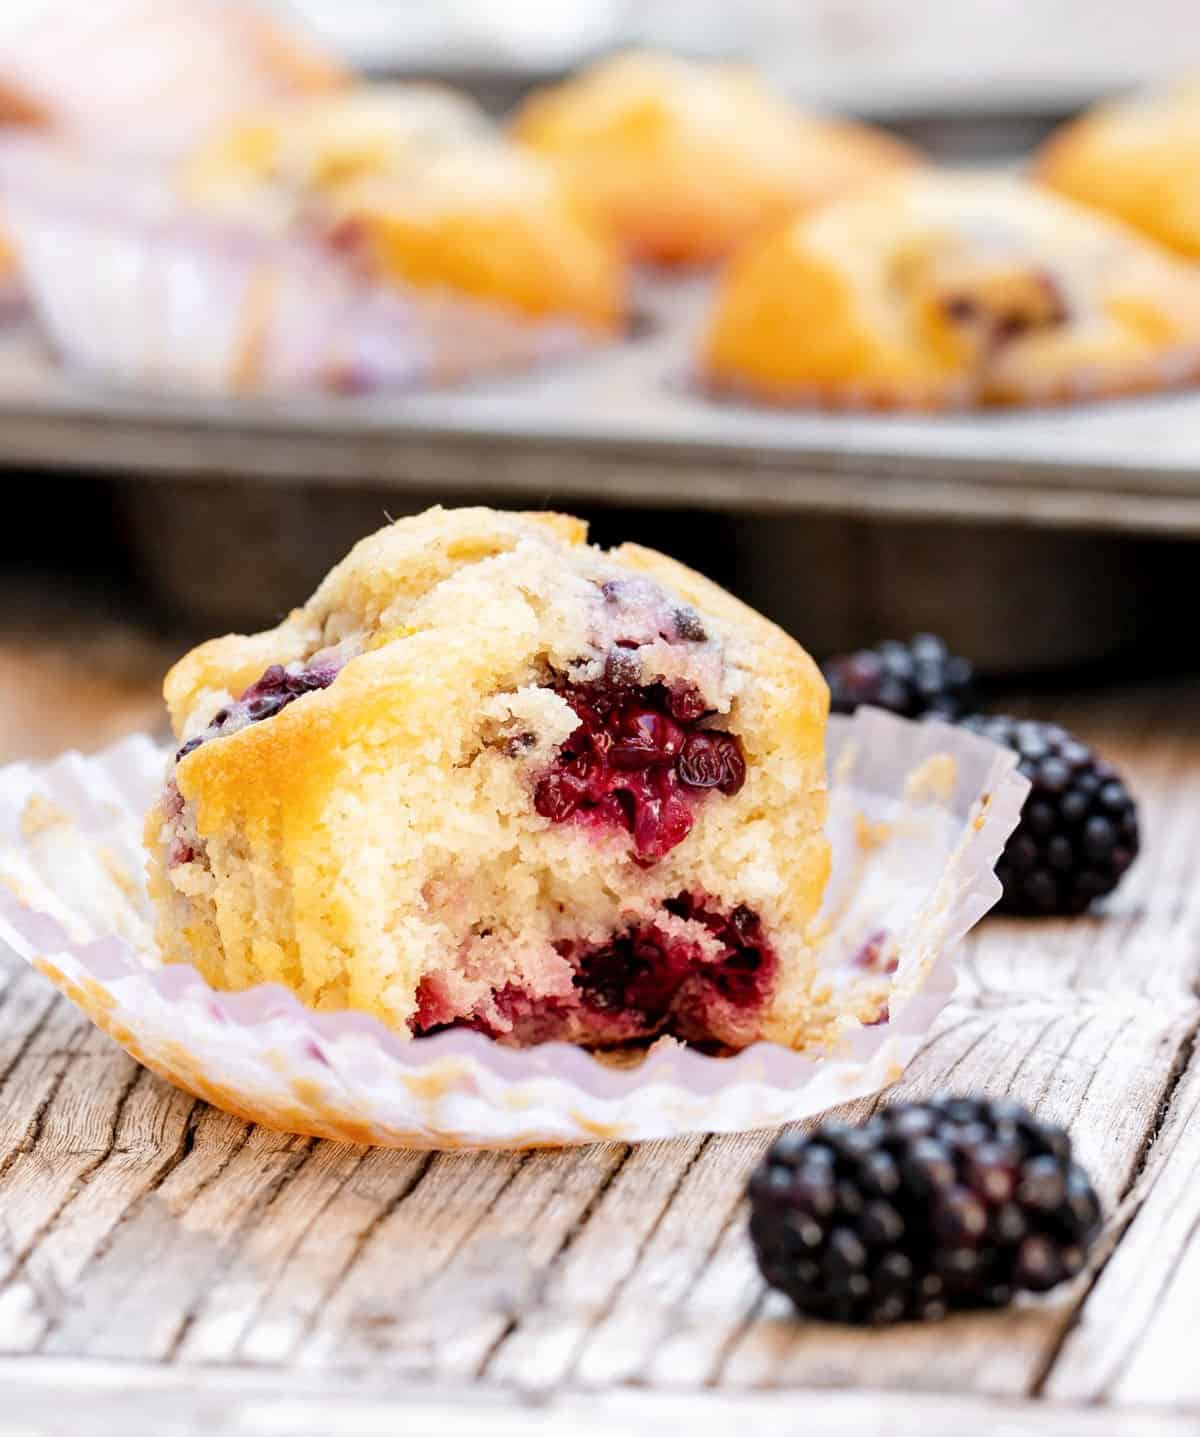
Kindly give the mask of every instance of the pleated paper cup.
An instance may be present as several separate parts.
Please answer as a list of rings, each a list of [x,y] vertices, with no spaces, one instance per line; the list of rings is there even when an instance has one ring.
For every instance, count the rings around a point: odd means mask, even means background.
[[[97,169],[43,141],[0,146],[0,212],[19,259],[28,302],[44,336],[65,365],[91,378],[139,390],[225,395],[272,394],[319,389],[359,392],[449,383],[481,373],[528,366],[580,351],[598,342],[568,321],[540,321],[442,289],[376,283],[313,237],[297,233],[273,233],[221,221],[184,207],[160,177],[140,169]]]
[[[43,973],[134,1057],[165,1079],[231,1113],[283,1130],[366,1144],[431,1148],[520,1148],[772,1127],[878,1091],[898,1079],[955,987],[954,950],[1001,892],[993,869],[1029,789],[1010,752],[968,732],[861,709],[852,719],[832,718],[828,740],[832,875],[819,922],[821,975],[849,1012],[871,1012],[869,1025],[847,1017],[841,1037],[820,1051],[796,1052],[762,1041],[731,1057],[710,1057],[667,1038],[620,1066],[560,1042],[515,1051],[467,1029],[409,1041],[364,1013],[314,1013],[276,984],[234,993],[213,991],[193,967],[159,961],[143,876],[142,817],[162,781],[167,756],[148,737],[134,737],[92,758],[71,753],[43,767],[19,764],[0,770],[0,938]]]

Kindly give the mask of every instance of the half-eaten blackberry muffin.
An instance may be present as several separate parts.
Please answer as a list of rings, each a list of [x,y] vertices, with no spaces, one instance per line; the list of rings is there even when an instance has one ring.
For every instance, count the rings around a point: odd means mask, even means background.
[[[469,1026],[515,1046],[555,1040],[613,1049],[669,1035],[713,1052],[731,1052],[763,1037],[797,1046],[821,1041],[839,1017],[817,980],[806,931],[819,905],[828,869],[823,742],[828,690],[812,661],[788,636],[705,579],[660,554],[631,545],[607,552],[586,545],[584,524],[564,515],[432,510],[367,537],[276,630],[207,642],[171,670],[165,692],[180,745],[146,829],[164,958],[194,963],[217,989],[279,981],[315,1009],[370,1011],[403,1036]]]

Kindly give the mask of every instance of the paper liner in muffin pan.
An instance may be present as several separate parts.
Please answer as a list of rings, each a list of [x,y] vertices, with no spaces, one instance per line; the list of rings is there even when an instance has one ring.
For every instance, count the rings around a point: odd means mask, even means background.
[[[361,1143],[436,1148],[556,1146],[608,1139],[629,1141],[779,1125],[880,1090],[899,1078],[954,988],[954,949],[1000,894],[992,868],[1020,813],[1027,789],[1012,753],[968,732],[861,709],[852,719],[831,719],[828,744],[832,873],[817,927],[821,983],[853,1017],[822,1051],[796,1052],[762,1041],[731,1057],[711,1057],[665,1038],[621,1065],[559,1042],[515,1051],[465,1028],[408,1041],[364,1013],[315,1013],[277,984],[234,993],[213,991],[193,967],[159,962],[143,875],[142,817],[164,777],[166,755],[146,736],[133,737],[92,758],[72,753],[40,768],[21,763],[0,770],[0,939],[41,971],[132,1055],[158,1075],[232,1113],[279,1129]]]
[[[584,350],[596,342],[570,321],[537,320],[442,289],[375,282],[314,237],[237,226],[185,208],[161,179],[144,170],[87,170],[80,158],[32,141],[0,147],[0,211],[19,258],[30,308],[45,338],[67,367],[109,383],[148,390],[224,395],[277,393],[309,389],[360,391],[449,383],[479,373],[523,367]]]

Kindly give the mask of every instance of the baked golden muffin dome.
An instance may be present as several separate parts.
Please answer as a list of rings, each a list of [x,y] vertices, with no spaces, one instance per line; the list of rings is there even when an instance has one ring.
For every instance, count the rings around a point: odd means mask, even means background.
[[[722,1052],[766,1036],[795,1044],[817,1040],[836,1020],[829,991],[816,983],[807,933],[827,880],[823,738],[828,694],[816,666],[789,637],[704,578],[655,552],[630,545],[608,552],[587,546],[583,524],[564,515],[431,510],[367,537],[276,630],[207,642],[172,669],[165,690],[180,748],[146,829],[163,956],[195,964],[215,988],[236,989],[273,979],[317,1009],[373,1012],[403,1037],[468,1025],[514,1045],[554,1039],[607,1048],[666,1034]]]
[[[1035,161],[1039,180],[1074,200],[1112,214],[1187,257],[1200,256],[1200,76],[1172,88],[1124,98],[1098,106],[1053,134]]]
[[[342,93],[271,106],[257,113],[242,113],[208,136],[188,160],[183,174],[186,191],[207,204],[255,210],[274,204],[285,219],[318,197],[364,176],[406,177],[448,146],[497,137],[497,130],[482,109],[467,97],[439,84],[362,84]]]
[[[938,408],[966,405],[1046,402],[1157,388],[1195,375],[1200,366],[1200,275],[1134,231],[1015,178],[925,170],[882,180],[754,242],[729,267],[703,342],[700,363],[705,382],[719,389],[778,402],[853,407]]]
[[[865,125],[799,112],[749,68],[728,64],[698,63],[656,54],[630,53],[604,61],[566,82],[533,95],[517,114],[512,131],[520,142],[555,163],[586,204],[607,223],[635,257],[662,264],[706,263],[726,257],[754,232],[882,172],[915,162],[915,151],[883,132]]]
[[[241,119],[213,136],[186,165],[182,185],[188,198],[205,208],[280,227],[298,222],[319,233],[370,272],[399,283],[445,288],[535,317],[563,316],[605,333],[619,327],[625,311],[625,266],[617,246],[585,217],[550,168],[506,142],[478,107],[448,89],[430,85],[365,86],[338,96],[293,103]]]

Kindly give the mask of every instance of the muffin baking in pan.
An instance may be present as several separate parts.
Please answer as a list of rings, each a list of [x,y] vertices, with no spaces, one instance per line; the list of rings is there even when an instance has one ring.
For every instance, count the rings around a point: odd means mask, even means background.
[[[442,383],[582,350],[617,335],[625,320],[626,267],[618,246],[586,219],[550,168],[509,142],[471,104],[444,90],[416,85],[357,89],[237,116],[180,159],[153,172],[98,168],[62,146],[27,146],[0,153],[0,191],[33,310],[58,355],[76,370],[131,387],[234,395],[324,389],[355,391]]]
[[[972,405],[1041,403],[1150,390],[1193,379],[1200,370],[1200,273],[1134,230],[1018,179],[928,169],[877,182],[757,240],[736,257],[723,282],[703,345],[701,376],[711,388],[780,403],[856,408],[941,409]]]
[[[554,163],[574,191],[635,257],[662,265],[698,264],[725,259],[757,231],[882,173],[915,163],[916,152],[878,128],[799,111],[754,71],[742,66],[692,62],[661,55],[632,53],[602,62],[563,84],[534,94],[517,114],[512,130],[519,141]]]
[[[1097,106],[1055,133],[1035,158],[1035,171],[1040,181],[1078,202],[1115,216],[1188,258],[1200,258],[1200,77],[1194,76],[1169,88],[1126,97]]]
[[[426,85],[362,86],[343,95],[287,104],[272,111],[240,117],[201,147],[185,165],[182,188],[199,209],[285,229],[299,224],[317,233],[365,272],[400,285],[445,289],[534,317],[560,316],[600,332],[612,332],[623,315],[623,266],[616,247],[591,225],[547,166],[506,142],[481,110],[449,89]]]
[[[1087,401],[1193,384],[1200,369],[1200,317],[1191,255],[1200,254],[1189,168],[1197,142],[1200,86],[1100,108],[1050,142],[1030,179],[941,170],[882,128],[800,110],[749,68],[638,52],[618,54],[530,95],[504,127],[462,94],[431,84],[371,84],[348,75],[311,44],[240,6],[175,0],[154,10],[126,3],[103,22],[157,45],[165,75],[192,46],[222,80],[201,97],[186,83],[140,125],[80,112],[30,81],[62,47],[65,75],[80,56],[53,27],[34,32],[27,54],[0,65],[0,111],[25,143],[0,145],[0,292],[6,324],[27,309],[56,359],[89,378],[134,389],[230,396],[410,389],[480,379],[497,371],[573,362],[603,345],[619,371],[635,307],[662,312],[675,342],[648,383],[676,389],[688,373],[697,404],[734,396],[785,408],[924,411]],[[231,44],[238,63],[216,63]]]

